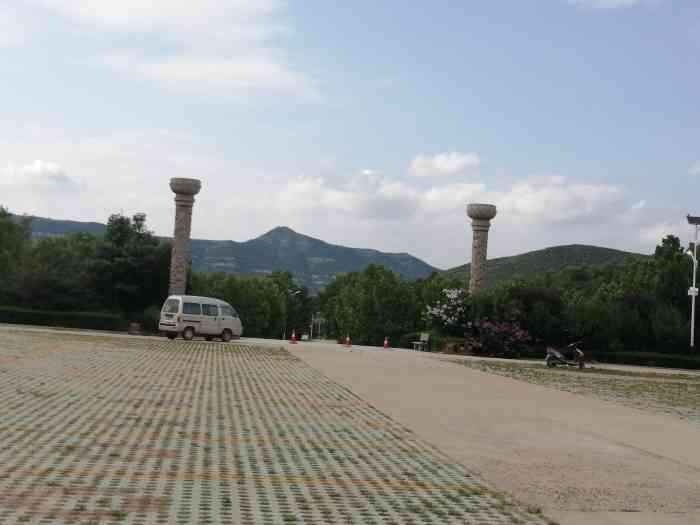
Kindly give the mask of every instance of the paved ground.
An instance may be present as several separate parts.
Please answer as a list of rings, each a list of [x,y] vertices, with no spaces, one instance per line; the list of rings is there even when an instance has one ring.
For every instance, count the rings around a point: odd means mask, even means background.
[[[203,523],[418,524],[541,524],[547,521],[533,509],[525,510],[482,482],[466,468],[413,432],[412,427],[392,418],[303,358],[279,347],[210,343],[39,330],[27,331],[0,326],[0,524],[31,523],[54,524],[66,523],[195,524]]]
[[[489,482],[513,494],[520,500],[540,507],[563,524],[648,524],[668,525],[700,523],[700,425],[673,417],[649,412],[482,372],[431,355],[405,351],[383,351],[354,348],[351,352],[339,345],[296,345],[291,352],[334,380],[345,385],[394,419],[409,426],[420,435],[460,462],[479,472]]]
[[[0,326],[0,523],[409,523],[542,523],[552,518],[563,525],[683,525],[700,523],[700,424],[472,370],[446,356],[312,343],[293,346],[278,342],[250,340],[234,345],[64,332]],[[533,509],[543,508],[547,518],[527,512],[490,487],[502,488]]]

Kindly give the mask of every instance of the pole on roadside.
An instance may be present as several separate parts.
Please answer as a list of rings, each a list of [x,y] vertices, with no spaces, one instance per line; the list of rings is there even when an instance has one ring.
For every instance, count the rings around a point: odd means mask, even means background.
[[[685,253],[693,260],[693,272],[692,285],[687,294],[691,297],[691,315],[690,338],[690,345],[691,349],[695,349],[695,322],[696,298],[698,294],[697,281],[697,274],[698,260],[697,256],[698,234],[700,227],[700,217],[696,217],[688,215],[687,216],[688,223],[693,226],[695,230],[694,235],[694,240],[693,251],[689,250]]]

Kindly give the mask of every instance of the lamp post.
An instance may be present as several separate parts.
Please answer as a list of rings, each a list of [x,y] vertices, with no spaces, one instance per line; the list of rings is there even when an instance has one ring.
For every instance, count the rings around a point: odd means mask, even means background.
[[[291,289],[288,289],[287,292],[288,298],[292,299],[291,298],[301,293],[301,290],[297,290],[295,291]],[[288,318],[285,320],[285,324],[283,332],[283,340],[286,340],[286,333],[287,323],[289,319]],[[289,306],[291,301],[287,301],[287,305]],[[287,310],[287,317],[289,313]]]
[[[687,294],[691,297],[691,316],[690,345],[691,349],[694,349],[695,323],[695,308],[696,298],[698,294],[698,289],[696,286],[696,282],[698,262],[697,254],[698,234],[700,227],[700,217],[696,217],[688,215],[687,216],[688,223],[693,226],[695,230],[694,239],[693,250],[688,249],[686,253],[693,260],[693,274],[692,285]]]
[[[690,339],[690,347],[694,348],[695,308],[696,298],[698,294],[698,290],[696,286],[696,278],[698,261],[696,256],[690,249],[685,253],[692,259],[693,263],[693,281],[692,286],[689,290],[687,294],[691,296],[691,316]]]

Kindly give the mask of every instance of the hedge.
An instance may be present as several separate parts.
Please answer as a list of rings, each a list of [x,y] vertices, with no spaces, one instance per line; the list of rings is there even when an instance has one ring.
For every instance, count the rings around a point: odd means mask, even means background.
[[[700,356],[689,354],[670,354],[654,352],[586,352],[586,356],[601,363],[622,364],[671,368],[700,369]]]
[[[35,310],[14,307],[0,306],[0,322],[5,323],[34,325],[58,327],[118,331],[126,330],[128,323],[126,319],[117,314],[94,312],[78,312]]]

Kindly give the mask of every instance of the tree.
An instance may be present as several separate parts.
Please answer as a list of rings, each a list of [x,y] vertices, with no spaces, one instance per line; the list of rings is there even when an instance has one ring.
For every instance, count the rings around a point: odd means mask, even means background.
[[[462,288],[446,288],[442,290],[441,297],[434,303],[427,306],[425,315],[431,326],[447,334],[455,336],[463,336],[467,330],[467,325],[471,312],[469,301],[470,298],[466,290]]]
[[[17,277],[18,286],[17,297],[23,306],[40,309],[86,311],[101,308],[99,298],[90,285],[89,267],[95,256],[97,244],[96,238],[88,234],[76,234],[65,237],[44,238],[35,243],[28,252]]]
[[[171,245],[160,241],[145,228],[145,216],[141,214],[135,216],[133,220],[120,214],[113,214],[109,219],[104,237],[98,243],[94,259],[90,267],[91,281],[102,304],[108,308],[120,310],[133,317],[152,305],[160,306],[168,293],[169,271]]]
[[[381,345],[386,336],[396,340],[401,336],[413,330],[421,322],[421,317],[426,305],[417,302],[413,283],[405,282],[395,273],[383,266],[370,265],[363,271],[339,276],[321,293],[318,302],[321,311],[326,319],[326,331],[342,340],[347,334],[356,342],[366,344]]]
[[[268,278],[277,286],[278,292],[285,297],[286,309],[286,318],[282,320],[283,331],[290,335],[293,329],[299,334],[303,333],[310,326],[312,314],[314,313],[315,301],[310,297],[308,289],[304,286],[299,286],[295,281],[291,273],[287,271],[274,271]]]
[[[272,279],[259,277],[234,276],[222,274],[205,274],[194,272],[192,278],[192,292],[197,295],[209,296],[219,298],[231,304],[238,312],[243,324],[245,335],[257,337],[280,337],[284,328],[284,322],[286,318],[286,298]]]
[[[6,301],[11,300],[16,292],[16,277],[25,253],[29,246],[29,241],[31,232],[29,218],[24,218],[19,221],[14,220],[12,215],[0,205],[0,299]]]
[[[692,268],[690,258],[686,256],[678,238],[668,234],[656,248],[654,255],[654,259],[657,264],[657,273],[655,285],[655,294],[659,300],[680,310],[687,314],[688,308],[687,290],[691,283],[691,277]]]

